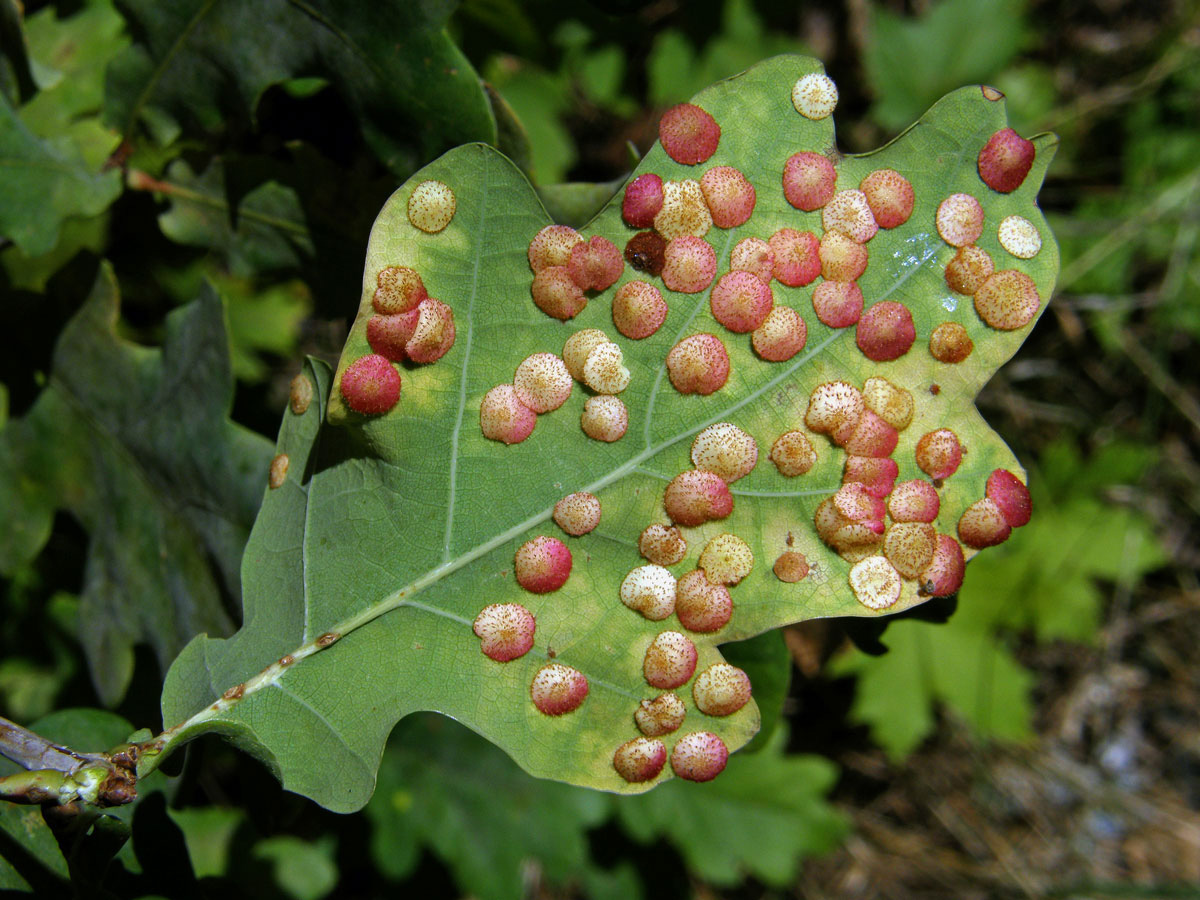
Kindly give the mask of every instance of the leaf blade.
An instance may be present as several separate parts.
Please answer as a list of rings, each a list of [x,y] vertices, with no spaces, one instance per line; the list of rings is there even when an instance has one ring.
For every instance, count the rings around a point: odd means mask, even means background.
[[[629,434],[614,444],[588,442],[577,425],[584,397],[577,391],[562,410],[542,416],[530,439],[507,447],[484,438],[476,421],[481,397],[531,352],[558,352],[566,336],[585,326],[613,332],[606,303],[596,299],[569,324],[548,319],[530,301],[526,243],[550,219],[518,169],[482,144],[459,147],[424,168],[383,206],[368,248],[358,315],[336,374],[318,392],[329,403],[326,425],[313,407],[305,414],[318,445],[304,470],[308,495],[302,544],[292,551],[307,580],[287,582],[302,598],[280,597],[247,581],[248,623],[278,611],[287,619],[292,650],[278,634],[197,642],[172,671],[187,691],[167,685],[163,706],[170,744],[213,728],[229,730],[276,766],[286,785],[336,809],[355,809],[369,797],[372,779],[357,763],[377,761],[390,724],[414,709],[439,711],[463,721],[510,753],[530,773],[629,794],[653,785],[623,783],[610,763],[616,746],[637,734],[631,719],[639,699],[658,693],[642,680],[642,654],[654,635],[673,625],[644,621],[621,604],[616,593],[624,574],[639,563],[637,534],[662,517],[661,492],[667,480],[690,467],[689,440],[707,424],[731,420],[766,446],[774,433],[801,425],[808,393],[822,381],[880,373],[913,388],[918,412],[896,455],[903,477],[917,476],[913,448],[921,431],[949,422],[970,442],[962,468],[943,488],[940,528],[948,534],[993,467],[1020,470],[1010,451],[988,429],[971,401],[992,370],[1015,352],[1025,333],[992,332],[945,289],[941,268],[955,251],[933,236],[932,219],[940,198],[958,189],[980,190],[973,152],[1005,121],[1004,108],[975,87],[954,92],[893,144],[873,154],[840,160],[848,183],[885,164],[912,170],[918,194],[913,251],[904,232],[877,235],[870,252],[878,262],[862,283],[873,300],[904,298],[923,336],[944,316],[964,322],[978,347],[973,364],[955,373],[917,348],[894,363],[865,364],[849,331],[811,324],[808,351],[787,363],[770,365],[754,357],[745,338],[726,338],[735,373],[726,387],[707,397],[679,395],[668,386],[662,359],[677,339],[696,330],[720,330],[708,313],[707,296],[669,293],[669,318],[656,335],[635,343],[620,339],[635,387],[622,394],[631,415]],[[701,670],[722,659],[716,645],[809,617],[880,614],[859,604],[845,582],[848,564],[818,539],[811,524],[817,504],[841,484],[841,454],[822,442],[818,467],[797,482],[786,480],[765,461],[733,489],[736,509],[726,520],[687,530],[690,565],[709,538],[726,531],[745,537],[755,551],[755,571],[734,589],[735,618],[716,635],[694,635]],[[788,226],[816,228],[819,214],[799,214],[781,201],[777,172],[795,149],[832,149],[832,124],[799,119],[789,100],[793,80],[820,67],[813,60],[779,56],[696,97],[729,127],[714,163],[738,163],[757,186],[761,204],[751,225],[710,236],[722,265],[737,238]],[[450,353],[435,365],[403,368],[403,400],[387,415],[367,419],[349,411],[335,385],[348,364],[370,350],[364,334],[377,272],[387,265],[409,265],[421,272],[430,293],[454,308],[459,337]],[[530,595],[511,583],[512,555],[523,540],[554,531],[548,520],[555,500],[576,489],[596,493],[605,508],[600,529],[569,541],[576,563],[567,585],[551,595]],[[525,603],[539,623],[533,652],[500,665],[483,656],[469,625],[484,604],[507,601]],[[1042,137],[1034,172],[1014,196],[987,196],[989,217],[1020,208],[1046,235],[1042,257],[1022,265],[1048,297],[1057,267],[1057,251],[1033,202],[1056,141]],[[529,681],[548,658],[573,666],[588,676],[593,690],[579,712],[545,717],[529,703]],[[404,208],[417,183],[432,179],[454,186],[458,207],[451,227],[430,236],[410,225]],[[283,685],[330,722],[344,748],[321,758],[336,741],[305,736],[292,743],[285,716],[272,718]],[[704,716],[684,687],[688,729],[712,730],[734,749],[745,744],[760,722],[753,702],[729,718]],[[792,546],[808,555],[814,572],[800,585],[783,585],[769,571],[775,555]],[[629,235],[614,199],[587,229],[622,244]],[[284,508],[268,499],[250,544],[257,547],[274,528],[292,529]],[[655,147],[640,167],[672,179],[695,176]],[[779,287],[775,301],[803,310],[812,290]],[[286,422],[278,451],[308,453]],[[923,601],[910,581],[893,613]],[[352,774],[330,767],[346,751],[357,757]],[[327,652],[317,645],[322,631],[340,636]],[[279,650],[294,661],[263,666]],[[921,393],[937,376],[945,389]]]

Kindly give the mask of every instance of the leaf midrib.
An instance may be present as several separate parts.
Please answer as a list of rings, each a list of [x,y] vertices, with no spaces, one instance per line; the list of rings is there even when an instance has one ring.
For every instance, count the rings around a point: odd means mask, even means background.
[[[474,324],[474,314],[479,292],[479,280],[481,264],[484,255],[482,251],[475,254],[471,274],[470,300],[466,320],[467,330],[465,352],[460,375],[457,416],[451,436],[449,483],[446,523],[443,538],[443,563],[450,561],[455,512],[458,470],[458,448],[466,409],[467,385],[475,333]],[[482,193],[475,233],[482,233],[487,211],[487,202],[492,180],[488,177],[483,180]]]

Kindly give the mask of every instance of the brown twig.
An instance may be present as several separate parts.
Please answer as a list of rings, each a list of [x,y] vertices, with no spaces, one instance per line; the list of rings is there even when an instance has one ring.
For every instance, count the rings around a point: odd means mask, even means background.
[[[28,770],[49,769],[71,774],[86,764],[107,763],[103,756],[78,752],[51,742],[0,716],[0,754]]]

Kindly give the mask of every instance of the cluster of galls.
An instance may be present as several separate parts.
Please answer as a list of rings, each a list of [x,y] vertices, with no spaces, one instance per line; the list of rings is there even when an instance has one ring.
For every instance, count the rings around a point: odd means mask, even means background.
[[[473,631],[480,640],[480,651],[495,662],[504,663],[520,658],[533,648],[536,631],[536,618],[522,604],[504,603],[487,605],[478,615],[473,624]],[[565,585],[571,573],[573,559],[569,548],[559,539],[545,535],[540,535],[520,545],[514,557],[514,575],[519,586],[530,593],[539,595],[553,593]],[[585,675],[572,667],[556,662],[542,667],[536,672],[530,686],[530,697],[535,707],[544,714],[555,716],[566,714],[580,707],[588,695],[589,684]],[[599,499],[588,492],[576,492],[562,498],[553,509],[553,520],[570,536],[582,536],[599,526],[602,511]]]
[[[696,180],[666,181],[654,172],[640,175],[626,187],[621,210],[626,224],[641,230],[626,245],[623,259],[672,291],[695,294],[709,289],[712,317],[733,334],[748,334],[760,359],[788,361],[805,347],[808,326],[793,309],[775,306],[771,281],[797,288],[813,284],[813,314],[828,328],[856,327],[856,346],[871,361],[887,362],[905,356],[917,338],[913,317],[905,304],[885,300],[867,307],[858,282],[869,264],[868,242],[882,229],[898,228],[911,218],[916,197],[909,179],[889,168],[872,171],[854,188],[837,190],[837,169],[825,155],[799,151],[786,161],[781,178],[785,199],[802,212],[821,212],[822,235],[783,227],[768,239],[746,238],[732,248],[729,271],[716,280],[717,262],[706,232],[746,224],[755,209],[756,190],[737,168],[716,165]],[[940,507],[938,487],[958,470],[963,450],[953,430],[937,428],[917,441],[915,461],[928,478],[896,483],[899,468],[892,456],[913,415],[912,395],[882,378],[870,378],[861,390],[844,381],[821,384],[812,394],[804,424],[847,452],[841,490],[820,505],[814,519],[819,536],[852,564],[848,582],[862,604],[877,610],[896,604],[907,579],[925,596],[944,596],[959,590],[966,565],[960,541],[935,529]],[[659,777],[669,755],[661,737],[680,729],[688,709],[674,692],[694,677],[699,654],[686,632],[713,633],[727,625],[734,609],[729,589],[751,573],[755,556],[744,540],[726,532],[707,542],[695,569],[678,578],[668,569],[686,557],[687,543],[679,529],[725,518],[734,510],[729,484],[753,470],[759,453],[753,438],[728,422],[701,431],[691,449],[695,469],[677,475],[664,490],[663,505],[672,524],[650,524],[641,535],[638,548],[649,563],[632,568],[619,587],[621,603],[653,622],[675,615],[684,631],[660,631],[644,650],[643,674],[647,684],[667,692],[641,702],[633,718],[642,734],[617,748],[612,763],[623,778],[636,783]],[[617,396],[630,382],[620,348],[598,329],[573,333],[560,357],[536,353],[521,364],[513,383],[489,391],[480,414],[485,436],[511,443],[527,438],[537,416],[564,403],[576,379],[595,392],[583,414],[583,430],[596,440],[618,440],[629,422]],[[941,201],[935,221],[939,235],[958,251],[944,273],[950,289],[972,297],[983,322],[1007,331],[1029,324],[1041,305],[1032,279],[1017,270],[995,271],[990,255],[976,245],[984,223],[978,199],[960,192]],[[568,321],[624,274],[622,254],[612,242],[556,224],[542,229],[528,247],[534,304],[554,318]],[[988,480],[986,496],[966,509],[958,524],[958,539],[974,549],[998,543],[1030,517],[1029,491],[1012,473],[998,469]],[[682,393],[712,394],[729,379],[729,354],[717,335],[696,333],[673,347],[665,360],[670,381]],[[682,104],[665,113],[659,127],[662,147],[678,164],[700,165],[716,153],[722,132],[712,116],[694,104]],[[668,316],[668,306],[657,285],[636,279],[621,286],[613,298],[612,320],[623,337],[639,341],[656,333]],[[488,606],[475,623],[483,651],[498,662],[517,657],[533,646],[534,619],[521,605]],[[556,538],[541,536],[522,545],[515,558],[517,583],[532,593],[550,593],[565,584],[571,568],[570,550]],[[1033,144],[1006,129],[993,135],[979,154],[979,176],[992,190],[1017,190],[1033,164]],[[719,663],[703,671],[692,685],[696,708],[706,715],[731,715],[750,701],[751,685],[744,671]],[[560,662],[541,667],[530,686],[533,704],[546,715],[561,715],[580,707],[588,693],[587,677]],[[701,730],[680,737],[670,754],[672,769],[681,777],[707,781],[723,769],[729,752],[718,736]],[[794,429],[777,438],[769,456],[781,474],[792,478],[811,470],[817,454],[806,434]],[[810,75],[796,83],[792,100],[802,114],[815,120],[831,114],[837,90],[826,76]],[[555,519],[569,535],[588,533],[599,520],[599,503],[590,495],[570,495],[555,508]],[[966,360],[973,345],[963,325],[945,321],[930,334],[930,353],[942,363]],[[1029,221],[1012,215],[999,225],[1000,245],[1017,258],[1029,259],[1040,249],[1040,237]],[[798,582],[809,573],[804,555],[789,549],[772,568],[781,581]]]
[[[476,619],[474,629],[481,642],[481,650],[488,657],[500,662],[506,662],[524,655],[532,647],[536,624],[533,615],[519,604],[495,604],[485,608]],[[532,594],[547,594],[558,590],[567,582],[572,568],[573,558],[569,548],[559,539],[545,535],[540,535],[520,545],[514,557],[514,575],[519,586]],[[564,497],[554,506],[553,520],[570,536],[583,536],[599,526],[602,511],[599,499],[589,492],[575,492]]]
[[[966,192],[948,195],[939,205],[936,216],[936,227],[940,237],[958,251],[945,270],[945,281],[953,292],[972,297],[977,314],[989,326],[998,330],[1014,330],[1025,326],[1035,317],[1041,302],[1036,286],[1028,275],[1016,269],[997,270],[989,253],[975,243],[983,233],[985,214],[979,200]],[[982,181],[996,192],[1009,193],[1020,187],[1031,169],[1035,156],[1035,145],[1008,128],[993,133],[978,155],[977,167]],[[1040,251],[1041,239],[1034,225],[1023,217],[1011,215],[999,224],[998,235],[1002,247],[1017,259],[1030,259]],[[947,334],[940,325],[931,338],[930,349],[933,356],[943,362],[959,362],[970,352],[970,342],[963,333]]]
[[[537,415],[557,409],[568,399],[574,381],[579,381],[595,393],[586,403],[581,419],[582,429],[593,439],[610,442],[624,436],[629,420],[624,403],[616,396],[628,387],[631,378],[620,347],[597,328],[574,333],[565,343],[561,357],[548,353],[534,353],[519,365],[512,385],[499,385],[488,392],[481,403],[480,420],[484,437],[510,444],[524,441],[534,430]],[[528,258],[534,277],[531,291],[534,302],[545,313],[564,322],[585,309],[589,295],[604,291],[617,281],[625,267],[619,251],[609,240],[598,236],[585,240],[576,230],[564,225],[549,225],[540,230],[529,244]],[[659,292],[650,285],[634,282],[625,285],[614,300],[614,318],[623,334],[636,338],[649,336],[665,321],[667,307]]]
[[[587,305],[589,292],[601,292],[615,283],[623,272],[624,264],[620,252],[612,242],[597,235],[587,241],[574,229],[564,225],[550,225],[540,230],[531,242],[528,251],[528,260],[534,274],[531,292],[535,304],[548,315],[559,320],[567,320],[579,314]]]
[[[399,401],[402,383],[397,363],[432,364],[450,351],[456,336],[453,312],[448,305],[429,296],[420,274],[408,266],[387,266],[378,272],[372,303],[374,313],[367,322],[366,337],[373,352],[357,359],[344,370],[339,381],[340,391],[350,409],[363,415],[379,415],[390,411]],[[433,235],[443,231],[454,217],[458,203],[453,190],[442,181],[428,180],[417,184],[407,200],[406,211],[410,225],[423,233]]]
[[[916,196],[909,180],[893,169],[878,169],[866,175],[855,188],[837,189],[838,171],[832,162],[822,154],[806,151],[793,154],[784,164],[782,179],[783,193],[790,205],[804,212],[821,212],[822,236],[789,228],[780,229],[759,250],[760,258],[771,261],[771,274],[783,284],[803,288],[820,278],[811,295],[814,313],[820,322],[830,328],[856,327],[856,342],[862,354],[875,361],[889,361],[906,354],[916,337],[911,315],[905,305],[891,301],[878,302],[865,310],[865,299],[858,282],[869,266],[868,244],[881,228],[893,229],[909,221]]]
[[[755,209],[757,191],[739,170],[731,166],[715,166],[696,179],[666,180],[654,173],[641,174],[627,185],[622,204],[622,217],[632,228],[649,229],[635,234],[626,245],[625,258],[635,268],[652,277],[660,277],[667,290],[694,295],[710,288],[717,273],[715,252],[704,237],[712,227],[731,229],[747,222]],[[801,350],[807,337],[804,323],[789,310],[772,313],[773,302],[769,287],[749,275],[724,276],[714,288],[712,305],[716,319],[737,333],[754,332],[754,345],[765,359],[787,359]],[[672,385],[682,393],[712,394],[726,383],[730,370],[728,352],[718,336],[704,332],[683,339],[669,352],[666,363]],[[666,112],[660,122],[660,142],[671,159],[686,165],[698,165],[710,159],[719,145],[721,129],[709,113],[692,104],[681,104]],[[666,303],[662,303],[652,329],[637,322],[649,316],[639,310],[635,314],[614,302],[614,321],[623,335],[640,338],[652,333],[666,316]],[[637,284],[636,291],[662,296],[651,283],[638,281],[623,286],[617,296]]]
[[[751,700],[751,683],[745,672],[727,663],[715,663],[696,675],[698,652],[690,637],[679,631],[662,631],[651,640],[643,653],[643,677],[650,687],[666,692],[639,702],[631,718],[642,735],[619,745],[613,756],[614,769],[629,782],[643,782],[659,777],[668,760],[677,776],[701,782],[715,777],[725,766],[729,751],[719,736],[707,731],[693,731],[678,738],[669,755],[662,738],[681,728],[688,710],[675,691],[694,679],[691,696],[699,713],[713,717],[733,715]],[[656,524],[643,531],[638,547],[651,564],[633,568],[619,588],[621,601],[655,622],[676,613],[684,629],[706,633],[718,630],[728,622],[733,607],[727,587],[738,582],[752,570],[755,559],[747,544],[729,533],[711,539],[700,556],[698,568],[677,581],[666,567],[684,560],[688,546],[677,526]],[[534,645],[536,617],[520,603],[487,605],[472,624],[483,654],[504,664],[525,655]],[[514,556],[514,578],[523,589],[534,594],[549,594],[562,588],[570,576],[573,561],[569,548],[558,538],[540,535],[522,544]],[[544,715],[561,716],[580,708],[589,694],[589,682],[582,672],[559,661],[538,668],[529,687],[533,706]],[[602,506],[594,495],[578,491],[563,498],[554,506],[553,519],[570,536],[580,536],[598,527]],[[693,447],[693,456],[729,472],[749,472],[758,453],[750,440],[752,455],[747,466],[745,434],[729,435],[740,448],[727,453],[720,436],[731,426],[709,433]]]
[[[633,713],[633,722],[642,734],[621,744],[614,752],[613,765],[620,776],[630,783],[646,782],[658,777],[668,760],[667,746],[662,739],[678,731],[686,720],[687,706],[674,691],[688,683],[696,671],[697,651],[691,640],[678,631],[663,631],[654,638],[645,652],[644,675],[646,683],[665,692],[639,702]],[[749,702],[752,692],[749,678],[744,671],[728,663],[714,663],[696,676],[692,686],[692,696],[696,708],[702,715],[720,717],[734,714]],[[725,768],[729,753],[724,741],[712,732],[701,730],[685,733],[676,739],[669,756],[672,771],[679,777],[694,781],[709,781]]]
[[[913,420],[913,399],[908,392],[878,377],[868,379],[862,391],[845,381],[820,384],[810,398],[805,421],[810,430],[827,435],[833,443],[847,451],[842,487],[818,507],[813,521],[820,538],[852,564],[848,581],[859,601],[873,610],[887,609],[899,600],[904,580],[915,581],[924,596],[946,596],[959,590],[966,566],[962,547],[953,536],[938,533],[934,525],[940,510],[939,487],[958,470],[964,451],[954,431],[944,428],[928,432],[916,442],[915,456],[918,467],[930,478],[895,483],[900,469],[892,457],[901,433]],[[1027,522],[1031,504],[1026,486],[1006,470],[997,470],[988,481],[988,496],[965,510],[958,524],[958,537],[968,546],[980,548],[1002,542],[1013,526]]]
[[[579,381],[596,393],[585,403],[580,425],[590,438],[607,442],[619,440],[627,430],[628,414],[624,404],[616,395],[628,388],[631,376],[619,346],[598,329],[586,329],[575,333],[565,342],[561,357],[548,353],[533,353],[518,365],[512,384],[499,385],[489,390],[481,402],[480,413],[481,431],[486,438],[510,444],[522,442],[533,432],[538,415],[558,409],[569,399],[575,381]]]
[[[808,326],[794,309],[775,306],[771,284],[774,279],[789,287],[803,287],[822,277],[813,294],[813,309],[821,323],[837,328],[858,325],[858,346],[867,357],[877,361],[895,359],[907,352],[916,337],[911,315],[901,303],[877,303],[864,314],[864,299],[857,283],[868,263],[867,243],[881,227],[896,228],[911,216],[914,196],[910,182],[889,168],[870,173],[854,190],[836,191],[837,171],[828,158],[818,153],[800,152],[786,160],[782,177],[783,194],[792,206],[807,212],[822,210],[823,236],[782,227],[767,240],[746,237],[731,252],[730,270],[713,283],[718,268],[714,253],[703,237],[711,227],[732,228],[748,222],[755,207],[755,189],[738,169],[726,165],[709,169],[699,180],[665,181],[655,173],[642,174],[627,186],[622,205],[623,219],[634,228],[653,228],[635,235],[626,246],[626,258],[634,267],[660,277],[670,290],[694,294],[712,287],[709,304],[713,317],[731,333],[752,335],[753,350],[765,361],[788,361],[805,347]],[[719,144],[720,128],[707,112],[688,103],[668,111],[660,125],[660,141],[674,160],[692,165],[708,160]],[[827,115],[836,101],[836,89],[826,76],[813,74],[799,81],[793,95],[798,110],[813,119]],[[720,358],[708,380],[722,386],[727,375],[727,354],[716,335],[696,335],[714,346],[709,355]],[[709,393],[717,387],[695,388],[693,380],[677,378],[667,359],[673,383],[680,391]]]
[[[672,772],[682,778],[707,782],[723,770],[729,754],[723,739],[708,731],[692,731],[676,739],[669,753],[663,739],[681,728],[689,708],[674,692],[692,682],[691,694],[699,713],[711,716],[733,715],[751,700],[750,678],[739,668],[720,662],[697,674],[698,650],[686,632],[708,635],[725,627],[734,612],[730,589],[749,575],[756,561],[747,543],[733,534],[717,534],[702,550],[695,569],[678,578],[667,567],[683,562],[689,546],[679,528],[730,515],[733,500],[727,486],[754,469],[758,454],[754,439],[737,427],[722,421],[697,435],[690,454],[697,468],[682,474],[667,488],[663,504],[673,524],[651,523],[638,538],[638,549],[648,562],[629,571],[619,588],[619,598],[627,608],[656,623],[676,615],[683,630],[665,630],[654,636],[642,654],[642,676],[650,687],[664,692],[639,703],[631,717],[642,736],[627,740],[613,752],[613,766],[624,780],[639,782],[657,779],[670,759]],[[533,593],[547,593],[562,587],[570,573],[570,552],[562,541],[542,535],[519,548],[515,562],[517,584]],[[547,715],[561,715],[580,707],[587,695],[587,677],[559,661],[540,669],[529,691],[535,707]],[[599,502],[588,493],[568,495],[554,509],[554,519],[570,534],[585,533],[599,523]],[[532,620],[530,616],[529,643],[532,647]]]
[[[753,437],[731,423],[717,423],[697,434],[690,455],[696,468],[677,475],[664,491],[663,506],[672,524],[654,523],[645,528],[639,538],[639,552],[649,563],[631,569],[618,591],[623,604],[652,622],[676,616],[683,631],[666,630],[653,637],[643,656],[643,676],[649,686],[671,692],[686,685],[694,677],[692,695],[697,710],[707,716],[728,716],[743,708],[752,696],[751,682],[745,672],[727,663],[714,664],[696,676],[698,652],[687,632],[711,634],[729,623],[734,606],[730,590],[751,573],[756,561],[747,542],[730,532],[717,535],[706,543],[694,569],[677,578],[668,568],[685,560],[689,546],[678,526],[691,527],[728,516],[734,507],[728,485],[750,473],[757,463],[758,449]],[[681,728],[687,708],[676,694],[664,693],[640,702],[633,718],[642,735],[622,744],[614,754],[614,768],[629,782],[643,782],[657,777],[667,761],[667,748],[659,738]],[[697,731],[680,736],[669,755],[673,772],[680,777],[701,782],[715,777],[725,766],[729,753],[722,739],[709,731]]]
[[[454,344],[456,335],[453,311],[448,305],[429,296],[420,274],[414,269],[404,266],[389,266],[379,271],[372,301],[374,313],[367,321],[366,335],[373,352],[361,357],[346,368],[341,377],[340,390],[350,408],[363,415],[377,415],[390,411],[399,400],[402,380],[395,363],[431,364],[442,358]]]

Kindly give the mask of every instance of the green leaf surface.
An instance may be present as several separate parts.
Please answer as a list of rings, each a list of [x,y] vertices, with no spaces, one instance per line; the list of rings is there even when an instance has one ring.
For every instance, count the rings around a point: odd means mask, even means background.
[[[41,140],[32,133],[5,99],[0,98],[0,190],[0,236],[10,239],[28,256],[37,256],[48,252],[55,247],[65,220],[73,216],[94,216],[104,211],[121,192],[120,174],[116,171],[102,172],[87,165],[69,139],[59,141]]]
[[[372,823],[371,854],[382,872],[394,879],[405,879],[417,865],[422,845],[428,847],[448,866],[463,891],[486,900],[520,900],[525,894],[521,873],[534,860],[551,883],[560,884],[577,875],[590,860],[586,832],[609,816],[611,806],[603,795],[554,782],[532,780],[498,749],[458,724],[439,716],[417,715],[403,721],[393,733],[381,764],[378,789],[365,811]]]
[[[419,160],[463,141],[496,140],[496,125],[475,71],[443,30],[454,4],[440,0],[417,3],[395,0],[363,5],[352,0],[181,0],[165,4],[155,0],[125,0],[119,5],[140,41],[115,60],[108,73],[106,119],[129,139],[157,114],[167,113],[187,131],[213,132],[251,119],[264,90],[299,76],[324,78],[333,84],[363,126],[366,139],[393,172],[408,174]]]
[[[779,888],[794,883],[802,859],[832,850],[847,831],[847,821],[823,799],[838,777],[837,765],[817,756],[782,755],[785,733],[781,729],[763,752],[754,756],[734,756],[724,774],[709,784],[693,784],[678,779],[642,796],[618,798],[618,817],[630,836],[645,843],[663,837],[685,857],[690,871],[714,885],[739,885],[748,875]]]
[[[165,235],[178,243],[210,249],[222,259],[233,274],[244,277],[297,267],[301,260],[312,255],[313,247],[299,199],[294,190],[269,180],[235,200],[222,160],[216,159],[198,176],[182,159],[170,165],[164,181],[147,180],[146,186],[161,193],[171,204],[159,217],[159,225]]]
[[[47,539],[56,510],[68,510],[90,534],[79,615],[80,637],[100,696],[110,705],[121,699],[132,673],[134,643],[150,643],[164,669],[191,637],[200,632],[220,634],[232,628],[224,598],[239,595],[238,569],[250,522],[255,514],[256,486],[265,478],[271,448],[263,439],[227,420],[233,387],[220,300],[210,291],[169,317],[162,350],[133,345],[117,337],[118,294],[111,271],[100,273],[91,296],[60,336],[48,385],[26,416],[10,421],[0,434],[0,528],[7,537],[0,549],[0,571],[8,572],[37,555]]]
[[[692,568],[708,540],[726,531],[742,537],[755,552],[755,570],[733,589],[734,618],[715,635],[693,635],[701,671],[721,659],[717,646],[815,616],[880,616],[857,601],[846,580],[850,565],[820,541],[812,524],[815,510],[842,483],[843,453],[820,437],[815,468],[798,479],[786,479],[764,458],[775,436],[801,426],[809,394],[821,383],[880,375],[912,391],[916,411],[894,454],[902,479],[919,477],[913,450],[922,433],[950,425],[968,450],[959,471],[942,486],[938,530],[949,534],[995,468],[1021,468],[973,407],[974,396],[993,371],[1014,353],[1029,330],[994,332],[978,318],[970,301],[947,291],[942,270],[954,253],[933,228],[937,206],[950,192],[969,191],[983,202],[989,226],[979,241],[1003,267],[1027,271],[1045,300],[1057,272],[1057,249],[1034,200],[1057,141],[1039,135],[1034,170],[1018,190],[1002,196],[983,186],[975,165],[979,149],[1005,122],[1005,105],[968,86],[943,99],[898,140],[871,155],[839,158],[839,178],[853,186],[875,168],[894,167],[913,181],[917,204],[906,226],[876,235],[860,285],[869,302],[903,300],[911,310],[919,340],[909,353],[890,363],[871,363],[858,351],[852,329],[828,329],[812,316],[811,288],[774,287],[774,302],[796,308],[808,323],[808,346],[787,363],[767,363],[753,354],[748,336],[729,335],[710,317],[708,295],[664,292],[671,312],[656,335],[636,342],[617,337],[633,379],[622,398],[629,411],[629,431],[616,443],[591,442],[578,427],[586,391],[576,390],[562,409],[542,416],[529,440],[509,446],[484,439],[479,426],[480,399],[532,352],[559,352],[570,333],[593,326],[615,337],[606,291],[567,324],[547,317],[531,302],[527,243],[550,219],[521,172],[486,145],[466,145],[428,165],[387,202],[371,234],[357,318],[335,376],[313,363],[306,371],[316,394],[304,414],[286,412],[277,449],[290,460],[286,481],[266,496],[247,551],[244,628],[230,640],[197,639],[170,671],[163,698],[166,746],[217,729],[266,761],[290,788],[334,809],[356,809],[368,799],[385,738],[396,720],[415,710],[436,710],[458,719],[502,747],[530,773],[619,792],[640,792],[658,782],[628,785],[612,769],[614,749],[637,734],[631,717],[640,700],[658,693],[642,679],[643,652],[657,634],[678,624],[648,621],[620,604],[618,585],[640,560],[636,539],[645,526],[663,520],[662,489],[676,474],[691,468],[692,437],[712,422],[733,422],[757,440],[761,462],[733,488],[734,512],[724,520],[685,530],[690,550],[678,574]],[[800,118],[791,104],[791,85],[819,65],[803,57],[776,57],[697,96],[725,129],[711,165],[736,164],[757,188],[758,206],[748,224],[707,235],[723,272],[733,245],[744,236],[767,237],[783,226],[820,230],[818,213],[798,213],[781,197],[780,171],[792,152],[833,147],[833,123]],[[403,399],[391,413],[369,419],[349,413],[336,386],[342,369],[369,351],[365,333],[377,273],[387,265],[409,265],[421,273],[430,293],[454,309],[458,340],[435,365],[403,368]],[[563,589],[532,596],[513,582],[516,548],[539,534],[560,534],[549,518],[555,501],[577,489],[597,494],[605,510],[599,529],[569,541],[575,568]],[[695,332],[720,332],[732,362],[729,383],[709,396],[678,394],[667,377],[663,358],[677,341]],[[537,618],[537,641],[525,657],[501,665],[482,655],[470,625],[485,604],[524,603]],[[532,677],[550,658],[583,672],[592,688],[583,706],[566,716],[546,717],[528,699]],[[458,195],[455,220],[436,236],[415,230],[404,212],[411,192],[425,179],[440,179]],[[683,731],[710,730],[736,750],[759,728],[759,712],[753,702],[724,719],[699,713],[686,686],[678,691],[690,710]],[[1019,211],[1044,235],[1041,253],[1027,263],[1010,257],[995,237],[999,219]],[[969,364],[935,363],[924,344],[936,323],[961,322],[975,342]],[[585,230],[624,245],[630,235],[616,197]],[[783,584],[772,574],[772,562],[788,548],[806,554],[813,572],[798,584]],[[638,167],[669,179],[699,176],[655,146]],[[915,582],[906,582],[893,613],[921,602]]]

